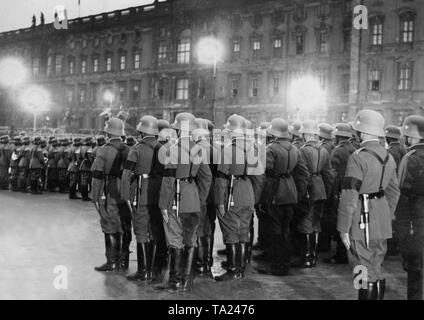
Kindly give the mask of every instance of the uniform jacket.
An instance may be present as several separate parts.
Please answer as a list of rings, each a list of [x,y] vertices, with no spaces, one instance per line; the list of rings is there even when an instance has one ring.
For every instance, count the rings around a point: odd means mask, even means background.
[[[0,166],[4,167],[9,168],[10,164],[11,152],[11,145],[9,144],[0,144]]]
[[[170,161],[164,165],[164,174],[161,185],[159,203],[160,210],[166,210],[171,211],[174,202],[176,190],[176,179],[185,179],[190,178],[194,181],[180,181],[180,200],[179,213],[196,213],[200,212],[201,203],[205,203],[209,192],[212,180],[212,175],[208,164],[200,161],[196,162],[198,155],[194,151],[194,142],[188,138],[184,137],[178,139],[170,148]]]
[[[404,146],[399,142],[391,142],[388,148],[389,153],[393,156],[397,166],[398,168],[402,159],[406,154],[407,152]]]
[[[28,168],[29,166],[31,156],[31,152],[32,146],[30,145],[23,145],[18,149],[20,157],[18,167],[24,168]]]
[[[233,191],[234,207],[254,207],[256,199],[259,203],[260,187],[255,188],[259,193],[256,198],[253,183],[260,183],[260,177],[249,174],[249,167],[252,168],[247,159],[247,155],[252,153],[253,144],[250,143],[243,137],[232,138],[232,142],[225,146],[224,146],[220,163],[217,168],[217,174],[214,187],[215,199],[217,205],[227,205],[229,195],[230,181],[231,176],[244,176],[244,178],[235,180],[234,183]]]
[[[320,143],[326,150],[329,153],[327,154],[331,154],[331,153],[335,146],[333,142],[329,140],[321,140]]]
[[[43,169],[44,167],[44,157],[42,148],[40,146],[34,145],[31,150],[30,153],[30,161],[29,168],[32,169]]]
[[[68,169],[69,165],[69,147],[62,146],[58,148],[59,159],[57,163],[57,168],[60,169]]]
[[[331,153],[330,158],[331,165],[335,170],[337,174],[334,185],[333,190],[336,195],[341,193],[342,182],[344,178],[349,157],[356,150],[349,140],[343,140],[335,147]]]
[[[104,193],[108,199],[110,197],[121,204],[121,196],[120,192],[122,171],[128,156],[129,148],[120,138],[111,138],[108,143],[98,149],[97,156],[91,168],[92,175],[93,202],[99,202]]]
[[[395,227],[400,240],[401,249],[414,250],[423,250],[424,244],[424,145],[422,142],[411,147],[408,152],[402,160],[399,167],[399,183],[401,192],[399,202],[395,214],[396,220]],[[401,250],[404,252],[407,250]]]
[[[292,144],[299,149],[305,144],[305,142],[303,138],[297,138],[293,140]]]
[[[92,164],[91,159],[92,148],[89,146],[82,146],[80,149],[79,159],[78,163],[80,164],[79,170],[83,172],[91,171],[90,170]]]
[[[330,164],[330,156],[324,147],[317,141],[308,141],[302,146],[300,150],[310,174],[310,178],[306,194],[303,198],[304,201],[313,201],[324,200],[329,197],[336,175]]]
[[[10,147],[10,167],[13,168],[17,167],[19,162],[19,155],[17,149],[18,151],[19,146],[17,146],[14,144],[13,143]]]
[[[262,194],[261,203],[268,205],[280,205],[295,204],[303,197],[310,178],[310,175],[300,151],[295,147],[286,139],[279,139],[272,142],[267,146],[266,157],[266,180]]]
[[[378,155],[383,162],[389,152],[375,140],[363,142],[360,148],[351,155],[348,162],[339,205],[338,213],[337,230],[342,233],[349,233],[351,239],[364,241],[364,231],[359,228],[360,217],[362,206],[360,195],[365,194],[371,194],[379,191],[380,183],[382,177],[382,187],[386,196],[379,198],[371,199],[369,205],[370,215],[370,240],[382,240],[392,238],[392,220],[399,197],[399,185],[396,173],[396,165],[394,159],[390,155],[383,174],[383,166],[379,160],[373,155],[366,150],[370,150]]]
[[[77,173],[79,172],[80,162],[81,147],[76,147],[74,146],[70,148],[69,153],[69,158],[70,160],[68,170],[71,173]]]
[[[124,167],[121,185],[121,198],[125,201],[131,200],[132,203],[136,195],[138,176],[148,175],[149,176],[142,179],[141,188],[141,192],[139,195],[139,205],[144,206],[153,205],[157,205],[159,201],[159,196],[163,172],[163,166],[159,161],[158,156],[161,145],[154,137],[145,137],[142,141],[133,147],[129,152],[127,160]]]

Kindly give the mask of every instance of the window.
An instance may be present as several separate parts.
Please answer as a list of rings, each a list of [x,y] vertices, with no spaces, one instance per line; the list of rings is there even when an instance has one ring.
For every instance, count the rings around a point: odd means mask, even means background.
[[[258,97],[259,90],[258,87],[258,80],[259,79],[255,78],[253,80],[252,78],[251,85],[251,97]]]
[[[114,36],[110,35],[107,37],[107,43],[108,45],[112,45],[113,43],[113,37]]]
[[[135,53],[134,56],[134,69],[136,70],[140,69],[141,63],[141,54],[139,53]]]
[[[234,98],[238,96],[239,92],[239,82],[238,78],[235,78],[231,79],[231,92],[233,98],[234,96]]]
[[[139,99],[140,95],[140,84],[141,83],[137,82],[133,84],[132,89],[132,94],[131,96],[133,101],[135,101]]]
[[[167,53],[168,49],[167,42],[165,41],[160,41],[158,51],[158,58],[159,64],[166,62],[167,58]]]
[[[198,82],[198,88],[197,97],[200,99],[204,99],[206,95],[205,80],[203,79],[199,79]]]
[[[85,48],[87,47],[87,41],[88,40],[84,39],[82,41],[82,47]]]
[[[382,45],[383,33],[383,23],[381,19],[382,18],[376,17],[378,18],[374,18],[371,23],[371,44],[375,46],[379,46]]]
[[[91,102],[95,103],[97,100],[97,94],[99,85],[97,84],[92,84],[91,87],[91,93],[90,98],[91,96]]]
[[[412,70],[411,66],[401,66],[399,67],[398,78],[398,89],[401,90],[410,90],[412,86]]]
[[[302,34],[297,34],[296,37],[296,54],[303,54],[304,52],[304,35]]]
[[[75,61],[72,59],[69,63],[69,74],[72,75],[74,74],[75,70]]]
[[[277,58],[282,56],[282,39],[280,38],[274,38],[273,41],[273,45],[274,57],[276,57]]]
[[[122,71],[126,69],[126,55],[121,55],[120,58],[120,70]]]
[[[52,58],[53,60],[52,56],[48,56],[47,63],[47,75],[51,75],[52,73]]]
[[[86,96],[86,92],[85,88],[80,88],[79,95],[79,102],[80,104],[84,104],[85,102]]]
[[[70,49],[75,49],[75,41],[72,40],[70,43]]]
[[[36,76],[39,74],[39,58],[33,58],[32,71],[33,75]]]
[[[278,77],[274,77],[276,78],[273,78],[272,83],[273,83],[272,90],[272,94],[273,96],[277,96],[279,95],[280,83],[280,79]]]
[[[380,91],[381,72],[378,70],[371,70],[369,76],[369,91]]]
[[[327,53],[328,51],[328,32],[325,30],[321,30],[319,34],[319,53]]]
[[[176,99],[179,100],[187,100],[188,98],[188,79],[179,79],[178,81],[177,79],[176,95]]]
[[[111,72],[112,70],[112,57],[110,56],[108,56],[106,60],[106,70],[107,72]]]
[[[121,101],[124,100],[125,100],[126,96],[126,85],[125,83],[121,83],[119,86],[119,96]]]
[[[96,37],[94,40],[94,46],[97,47],[98,47],[100,43],[99,38]]]
[[[97,58],[94,58],[93,63],[93,72],[96,73],[99,71],[99,58],[95,57]]]
[[[67,91],[67,99],[68,103],[72,103],[73,102],[73,98],[74,92],[72,88],[68,88]]]
[[[253,58],[259,58],[261,53],[261,40],[259,39],[254,39],[252,43],[253,54]]]
[[[178,44],[177,55],[177,63],[180,64],[189,64],[190,62],[190,51],[191,43],[190,39],[186,38],[185,39],[181,39]]]
[[[414,17],[412,13],[405,13],[407,14],[403,14],[400,18],[401,22],[401,42],[404,43],[411,43],[413,42],[414,34]]]
[[[234,40],[233,43],[233,57],[236,59],[240,58],[240,54],[241,50],[240,41],[238,40]]]
[[[63,57],[62,55],[58,55],[56,56],[55,67],[55,72],[56,74],[60,74],[62,73],[62,69]]]
[[[83,59],[81,62],[81,73],[84,74],[85,74],[87,70],[86,69],[87,63],[86,59]]]

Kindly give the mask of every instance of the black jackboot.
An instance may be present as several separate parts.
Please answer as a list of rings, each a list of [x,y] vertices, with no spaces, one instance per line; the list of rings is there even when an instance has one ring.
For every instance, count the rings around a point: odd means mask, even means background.
[[[272,236],[273,240],[273,248],[272,252],[275,257],[275,260],[271,262],[269,266],[258,267],[257,270],[260,273],[265,274],[269,274],[279,276],[285,276],[289,274],[289,264],[290,258],[289,247],[289,243],[288,234],[286,238],[282,236]]]
[[[154,281],[157,277],[158,272],[157,269],[157,247],[156,243],[152,241],[151,243],[150,241],[150,251],[149,255],[147,269],[148,267],[148,273],[147,277],[149,281]]]
[[[86,202],[91,201],[93,200],[89,197],[89,189],[88,185],[83,185],[79,188],[81,189],[82,201]]]
[[[120,261],[119,266],[121,271],[125,272],[128,271],[129,265],[129,261],[130,251],[129,247],[131,242],[131,233],[128,231],[124,231],[122,235],[122,241],[121,250]]]
[[[183,249],[179,249],[174,247],[169,247],[169,279],[167,284],[163,286],[164,285],[159,285],[154,288],[161,290],[169,290],[174,292],[179,290],[182,285],[182,279],[181,264],[183,252]]]
[[[367,285],[367,289],[359,289],[358,294],[358,300],[377,300],[378,297],[377,284],[376,282],[368,282]]]
[[[240,278],[243,278],[244,274],[245,271],[248,264],[248,246],[250,246],[246,243],[238,243],[236,247],[237,252],[236,255],[236,268]]]
[[[193,281],[193,263],[195,251],[195,248],[191,247],[186,247],[184,251],[185,260],[184,267],[184,271],[181,289],[182,292],[186,292],[191,290],[192,289]]]
[[[384,300],[385,289],[386,285],[386,280],[384,279],[380,280],[378,280],[376,284],[377,286],[377,290],[378,300]]]
[[[123,271],[122,267],[123,251],[123,234],[121,233],[115,233],[115,235],[114,236],[116,241],[115,248],[116,266],[116,270],[117,272],[121,272]]]
[[[148,277],[147,272],[148,255],[148,251],[149,243],[141,243],[137,242],[137,269],[136,273],[133,274],[128,276],[127,279],[131,281],[146,281]]]
[[[316,265],[318,255],[319,239],[319,234],[318,232],[314,232],[313,235],[312,244],[311,242],[312,248],[311,247],[312,255],[312,267],[315,267]]]
[[[205,271],[205,250],[207,250],[204,246],[205,241],[203,237],[197,239],[197,245],[195,257],[195,269],[196,273],[200,276],[204,276],[203,275]]]
[[[423,274],[421,270],[417,270],[419,271],[411,271],[407,272],[407,300],[423,300]]]
[[[77,191],[77,186],[76,184],[72,184],[71,186],[70,184],[69,191],[69,199],[74,200],[75,200],[82,199],[76,195]]]
[[[226,246],[227,258],[227,271],[223,275],[216,277],[215,278],[216,281],[229,281],[233,280],[238,279],[240,278],[240,274],[237,272],[236,265],[236,244],[227,244]]]
[[[203,237],[204,242],[203,246],[205,250],[204,257],[205,257],[204,270],[204,275],[208,277],[213,278],[212,272],[213,260],[213,246],[214,242],[213,241],[213,237],[205,237],[204,239]]]
[[[314,267],[314,258],[312,249],[313,241],[312,236],[313,238],[313,234],[302,234],[303,240],[302,247],[302,256],[300,260],[292,264],[293,267],[298,268],[310,268]]]
[[[103,265],[95,268],[96,271],[106,272],[111,271],[115,271],[116,269],[116,255],[115,250],[117,242],[115,238],[114,234],[105,234],[105,240],[106,258],[107,262]]]

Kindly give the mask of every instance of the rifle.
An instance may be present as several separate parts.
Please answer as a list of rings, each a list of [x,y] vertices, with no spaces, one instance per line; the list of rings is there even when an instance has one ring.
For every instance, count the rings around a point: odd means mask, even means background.
[[[365,236],[365,240],[367,248],[369,248],[370,237],[369,230],[369,195],[367,194],[363,194],[362,196],[363,210],[361,211],[360,224],[360,230],[364,230]]]
[[[227,212],[229,211],[231,207],[234,207],[234,199],[233,195],[234,187],[234,175],[231,175],[230,182],[229,190],[229,194],[227,206]]]

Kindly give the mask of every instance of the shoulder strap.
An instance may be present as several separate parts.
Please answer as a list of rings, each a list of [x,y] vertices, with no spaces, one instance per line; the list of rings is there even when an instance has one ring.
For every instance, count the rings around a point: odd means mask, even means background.
[[[107,143],[109,144],[106,145],[113,147],[117,152],[115,158],[109,171],[107,174],[111,175],[115,175],[117,176],[119,175],[121,171],[122,161],[122,152],[123,150],[112,144]]]
[[[372,151],[374,150],[364,149],[364,151],[372,155],[379,161],[382,166],[382,173],[380,181],[379,191],[383,191],[383,185],[382,187],[385,172],[386,166],[390,158],[390,154],[387,152],[384,161],[376,152]]]

